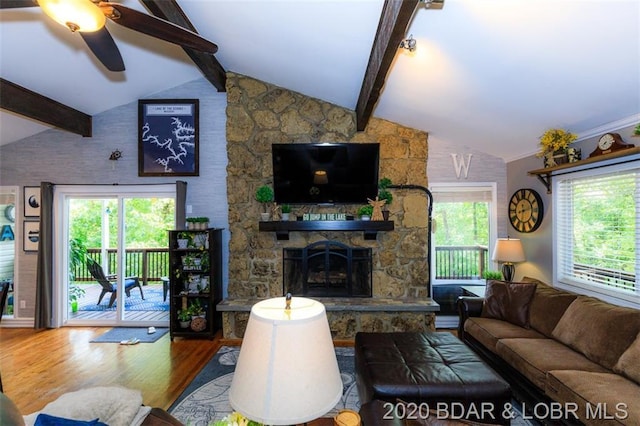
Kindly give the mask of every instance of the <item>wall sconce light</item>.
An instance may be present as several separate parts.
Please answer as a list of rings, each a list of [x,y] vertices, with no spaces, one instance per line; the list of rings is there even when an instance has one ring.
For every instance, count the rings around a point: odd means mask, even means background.
[[[411,52],[415,51],[417,44],[416,40],[414,39],[412,35],[410,35],[409,38],[403,39],[400,44],[400,47],[410,51]]]
[[[119,160],[122,156],[122,152],[119,150],[114,150],[111,154],[109,158],[109,160],[115,161]]]
[[[425,8],[428,9],[442,9],[444,5],[444,0],[420,0],[420,2],[424,3]]]

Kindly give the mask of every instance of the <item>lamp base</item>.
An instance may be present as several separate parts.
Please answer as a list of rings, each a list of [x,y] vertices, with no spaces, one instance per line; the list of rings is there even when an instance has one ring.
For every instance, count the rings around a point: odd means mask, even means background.
[[[502,273],[505,281],[510,282],[512,282],[515,272],[515,265],[512,263],[504,263],[502,267]]]

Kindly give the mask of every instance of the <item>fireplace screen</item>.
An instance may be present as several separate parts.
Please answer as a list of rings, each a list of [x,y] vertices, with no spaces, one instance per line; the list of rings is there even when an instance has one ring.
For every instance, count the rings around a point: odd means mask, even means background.
[[[283,254],[283,289],[285,294],[289,291],[292,295],[318,297],[372,297],[372,252],[370,248],[350,247],[336,241],[321,241],[309,245],[304,248],[285,248]]]

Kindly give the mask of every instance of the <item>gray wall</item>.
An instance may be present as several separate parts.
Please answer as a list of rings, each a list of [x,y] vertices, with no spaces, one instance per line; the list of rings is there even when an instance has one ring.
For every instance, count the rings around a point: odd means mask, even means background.
[[[199,120],[200,128],[200,177],[138,177],[138,104],[134,102],[93,116],[93,137],[86,138],[58,130],[52,130],[0,147],[0,185],[18,185],[21,201],[23,186],[38,186],[42,180],[60,184],[136,184],[171,183],[180,180],[188,181],[187,204],[192,206],[192,212],[186,216],[207,216],[211,219],[210,226],[228,228],[228,209],[226,195],[226,171],[227,159],[225,129],[226,125],[226,93],[218,93],[210,83],[203,78],[145,98],[149,99],[179,99],[196,98],[200,100]],[[26,301],[26,309],[17,309],[16,318],[32,318],[34,314],[36,254],[22,252],[22,210],[20,201],[17,209],[16,233],[18,265],[16,276],[17,299]],[[226,230],[223,256],[225,289],[227,280],[228,234]],[[122,158],[116,162],[110,161],[109,156],[116,148],[122,151]]]
[[[517,266],[516,279],[524,275],[538,278],[547,283],[553,283],[553,236],[552,217],[553,211],[552,194],[548,194],[545,186],[534,176],[528,174],[529,171],[543,168],[543,160],[533,155],[507,164],[507,175],[508,179],[507,192],[511,194],[520,188],[533,188],[541,195],[545,209],[543,221],[540,227],[532,233],[526,234],[519,233],[511,227],[511,234],[522,240],[527,261]],[[582,158],[587,158],[597,145],[597,141],[602,134],[607,133],[607,129],[597,135],[575,143],[571,146],[582,149]],[[620,134],[625,142],[640,146],[640,139],[632,137],[634,125],[617,130],[610,130]]]

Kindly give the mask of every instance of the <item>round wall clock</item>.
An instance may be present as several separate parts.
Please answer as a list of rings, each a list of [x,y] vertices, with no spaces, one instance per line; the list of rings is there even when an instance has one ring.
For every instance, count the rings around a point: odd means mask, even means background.
[[[523,233],[529,233],[534,231],[539,227],[542,222],[544,212],[542,198],[534,189],[524,188],[516,191],[511,197],[509,204],[509,220],[514,229]]]

